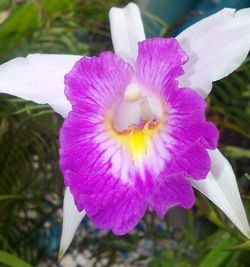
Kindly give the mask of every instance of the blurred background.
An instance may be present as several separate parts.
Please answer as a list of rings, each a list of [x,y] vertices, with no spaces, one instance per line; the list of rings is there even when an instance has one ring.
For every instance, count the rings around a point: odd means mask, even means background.
[[[61,231],[62,217],[63,178],[58,167],[58,132],[63,120],[46,105],[38,105],[11,96],[0,94],[0,101],[0,266],[26,267],[35,266],[44,267],[57,266],[56,261]],[[60,266],[67,267],[109,267],[116,266],[135,267],[139,266],[159,267],[250,267],[250,245],[217,208],[196,191],[196,205],[192,210],[172,209],[162,222],[153,214],[147,214],[134,231],[127,235],[118,238],[109,232],[96,229],[87,218],[84,219],[69,250]],[[104,50],[112,50],[108,19],[108,10],[113,6],[125,6],[130,1],[116,0],[0,0],[0,64],[16,56],[25,56],[30,53],[61,53],[87,55],[94,55]],[[207,117],[216,124],[220,131],[220,148],[230,161],[235,171],[245,207],[250,219],[250,62],[249,57],[240,68],[228,77],[214,84],[214,89],[208,99]],[[250,7],[250,1],[246,0],[137,0],[141,8],[147,36],[174,36],[195,22],[225,7],[241,8]]]

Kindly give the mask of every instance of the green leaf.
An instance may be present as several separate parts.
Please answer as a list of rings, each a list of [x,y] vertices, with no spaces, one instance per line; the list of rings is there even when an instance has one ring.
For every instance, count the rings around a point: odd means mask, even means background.
[[[22,7],[14,8],[11,13],[4,23],[0,25],[0,34],[1,38],[0,47],[0,57],[4,56],[12,49],[20,44],[26,38],[31,35],[34,30],[38,27],[39,19],[38,14],[38,10],[36,6],[30,3],[28,3],[21,6]]]
[[[12,195],[14,194],[10,195],[9,194],[7,195],[0,195],[0,201],[7,200],[19,199],[23,199],[26,198],[20,195]]]
[[[180,267],[184,266],[182,261],[180,258],[176,259],[174,252],[170,250],[163,250],[157,255],[149,262],[148,267]]]
[[[247,149],[239,147],[233,146],[226,146],[224,147],[224,151],[229,157],[236,158],[243,157],[250,158],[250,149]]]
[[[150,261],[150,264],[149,262],[148,267],[172,267],[174,266],[174,262],[167,257],[163,258],[165,257],[159,256],[161,257],[156,257]]]
[[[8,0],[1,0],[0,3],[0,11],[5,9],[10,5],[10,1]]]
[[[16,256],[15,256],[4,251],[0,251],[0,263],[6,264],[7,266],[14,267],[33,267],[30,264],[22,260]]]
[[[226,266],[222,263],[229,259],[232,255],[232,251],[227,250],[230,249],[234,244],[235,243],[232,237],[228,235],[223,236],[225,237],[221,236],[223,237],[214,245],[212,249],[205,257],[198,266],[199,267],[213,267]]]
[[[58,13],[69,9],[74,3],[73,4],[72,0],[43,0],[41,3],[46,12],[50,13],[48,14]]]
[[[249,240],[245,242],[244,243],[239,245],[232,248],[232,250],[250,250],[250,240]]]

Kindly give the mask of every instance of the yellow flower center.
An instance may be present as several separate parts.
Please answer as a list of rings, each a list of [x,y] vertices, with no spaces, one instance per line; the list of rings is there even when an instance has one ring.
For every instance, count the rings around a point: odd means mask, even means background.
[[[151,143],[151,137],[161,128],[161,124],[159,123],[151,123],[147,122],[141,129],[132,128],[125,132],[121,133],[113,132],[115,133],[115,137],[122,145],[126,147],[129,152],[130,153],[133,160],[135,162],[141,157],[146,155],[148,150]]]
[[[158,97],[151,95],[147,95],[137,84],[129,84],[125,91],[123,98],[113,109],[108,121],[108,128],[112,135],[121,145],[121,146],[126,148],[135,164],[143,157],[147,154],[151,144],[151,139],[154,134],[159,131],[162,125],[163,113],[163,108],[161,102]]]

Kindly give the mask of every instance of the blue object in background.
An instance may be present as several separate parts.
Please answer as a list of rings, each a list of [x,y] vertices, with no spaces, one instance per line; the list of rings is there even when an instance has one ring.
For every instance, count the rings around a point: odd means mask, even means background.
[[[172,24],[176,21],[184,18],[195,5],[199,1],[195,0],[138,0],[137,2],[140,7],[143,16],[143,20],[147,37],[153,37],[160,36],[162,32],[160,32],[163,27],[164,22],[166,26]],[[161,19],[163,23],[158,23],[157,19]]]
[[[155,37],[161,35],[161,30],[164,24],[169,26],[176,22],[181,22],[182,19],[188,18],[184,23],[175,30],[173,35],[175,36],[182,31],[194,23],[226,7],[231,8],[239,9],[243,8],[250,7],[250,0],[139,0],[137,1],[141,8],[147,37]],[[162,23],[156,19],[153,17],[161,19]],[[193,13],[196,16],[191,16]],[[188,17],[190,15],[189,19]]]
[[[194,23],[214,13],[215,13],[224,8],[232,8],[239,9],[243,8],[250,7],[250,0],[205,0],[201,1],[196,1],[199,2],[194,9],[194,12],[199,14],[201,15],[195,16],[193,17],[180,27],[178,29],[175,33],[176,35],[181,32],[186,28],[193,24]]]

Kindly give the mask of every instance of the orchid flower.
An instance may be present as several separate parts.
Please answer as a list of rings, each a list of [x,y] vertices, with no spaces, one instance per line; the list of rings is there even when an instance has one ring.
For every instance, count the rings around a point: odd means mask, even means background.
[[[22,58],[16,58],[0,66],[0,91],[42,104],[47,103],[58,113],[65,118],[60,134],[60,167],[64,177],[66,187],[64,203],[63,229],[60,250],[60,258],[64,254],[71,242],[77,228],[85,214],[101,229],[107,229],[118,235],[126,234],[134,228],[148,210],[163,218],[170,208],[177,206],[189,209],[193,206],[195,198],[192,186],[197,189],[218,206],[246,237],[250,239],[250,229],[241,199],[232,167],[217,148],[218,140],[218,131],[213,123],[207,121],[205,117],[206,97],[212,89],[212,82],[223,78],[239,67],[247,56],[250,46],[250,9],[235,10],[225,9],[191,26],[175,38],[158,38],[146,39],[139,9],[133,2],[122,8],[112,8],[109,13],[112,39],[115,53],[103,51],[99,56],[87,57],[68,55],[47,55],[35,54]]]

